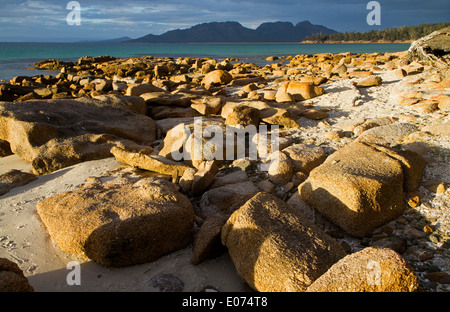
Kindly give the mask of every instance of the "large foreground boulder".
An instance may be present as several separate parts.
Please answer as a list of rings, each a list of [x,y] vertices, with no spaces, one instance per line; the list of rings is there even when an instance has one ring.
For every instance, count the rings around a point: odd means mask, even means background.
[[[323,164],[311,171],[309,178],[299,186],[299,191],[302,198],[322,215],[343,229],[351,235],[362,237],[370,233],[374,229],[400,216],[405,208],[404,189],[413,190],[420,182],[424,167],[421,161],[417,166],[411,159],[421,157],[414,153],[414,157],[409,153],[403,155],[385,147],[358,142],[354,142],[331,155]]]
[[[419,283],[413,269],[400,255],[391,249],[387,248],[378,248],[368,247],[358,252],[348,255],[335,264],[324,274],[308,287],[307,292],[411,292],[417,290]]]
[[[156,132],[156,126],[154,121],[145,115],[146,107],[144,100],[138,97],[116,96],[103,96],[95,99],[88,98],[53,100],[40,100],[12,103],[6,102],[0,103],[0,139],[9,142],[12,152],[31,163],[36,173],[42,174],[49,173],[80,162],[111,157],[110,149],[120,141],[124,144],[135,144],[148,145],[155,140]]]
[[[298,211],[273,195],[266,193],[258,193],[233,214],[224,226],[222,232],[222,243],[228,247],[229,253],[238,273],[255,290],[266,292],[303,291],[335,263],[346,255],[340,244],[307,219]]]
[[[165,180],[153,178],[145,178],[136,182],[129,180],[112,181],[104,184],[92,184],[78,190],[57,195],[44,200],[37,205],[37,212],[45,225],[52,240],[64,251],[68,253],[91,259],[107,267],[123,267],[152,261],[167,253],[184,247],[193,240],[194,211],[192,205],[187,198],[176,190],[173,184]]]

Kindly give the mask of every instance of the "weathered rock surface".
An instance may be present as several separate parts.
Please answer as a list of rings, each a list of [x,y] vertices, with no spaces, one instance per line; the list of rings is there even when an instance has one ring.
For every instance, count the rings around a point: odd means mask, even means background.
[[[401,123],[396,123],[374,127],[363,132],[357,139],[357,141],[385,145],[392,145],[397,144],[402,141],[405,136],[414,132],[418,131],[418,129],[415,125],[407,123]]]
[[[219,170],[217,166],[217,162],[214,160],[209,160],[211,161],[206,161],[202,163],[198,166],[198,171],[194,175],[192,183],[192,193],[195,197],[200,194],[206,190],[212,183],[216,175]]]
[[[221,236],[222,228],[228,219],[228,216],[218,213],[207,218],[200,228],[195,238],[193,246],[193,255],[191,260],[192,264],[196,265],[213,256],[221,252],[224,248],[221,242]]]
[[[23,271],[19,267],[17,264],[5,258],[0,258],[0,292],[34,292],[34,288],[30,285],[28,279],[24,275]]]
[[[346,255],[339,243],[329,236],[308,220],[300,213],[281,200],[274,196],[266,193],[258,193],[233,214],[224,226],[222,232],[222,243],[227,246],[238,273],[253,289],[260,291],[278,292],[289,291],[303,291],[335,263]]]
[[[35,171],[40,174],[48,173],[80,162],[111,157],[110,149],[120,141],[135,144],[147,145],[155,140],[156,125],[152,119],[143,115],[145,104],[142,100],[135,97],[113,96],[108,96],[97,99],[86,98],[61,100],[43,100],[0,104],[0,138],[10,143],[12,152],[31,163]]]
[[[356,142],[346,146],[328,157],[323,164],[311,171],[309,178],[298,187],[301,197],[324,216],[350,234],[356,236],[364,236],[368,234],[375,228],[398,217],[406,209],[403,194],[406,174],[400,161],[392,157],[396,152],[378,146]]]
[[[1,140],[0,141],[0,158],[12,155],[13,154],[11,150],[10,145],[7,141]]]
[[[221,85],[225,85],[231,82],[233,79],[232,75],[227,72],[228,71],[218,69],[208,73],[204,78],[202,81],[202,85],[203,85],[208,89],[212,87],[212,86]]]
[[[300,101],[313,98],[321,95],[325,93],[324,89],[315,85],[311,83],[307,83],[294,81],[289,82],[285,83],[277,90],[281,93],[287,93],[291,95],[295,101]]]
[[[196,167],[205,160],[221,160],[226,159],[226,151],[228,147],[234,149],[234,144],[227,146],[224,123],[220,121],[206,120],[199,122],[186,124],[182,123],[169,130],[164,138],[163,145],[159,152],[159,155],[175,161],[179,161],[183,160],[187,164]],[[217,132],[217,136],[212,135]]]
[[[290,159],[286,155],[284,152],[277,151],[268,156],[268,160],[270,164],[268,171],[269,180],[274,183],[279,185],[283,185],[291,181],[293,174],[293,167]]]
[[[199,213],[201,216],[206,218],[217,213],[220,213],[224,215],[230,215],[252,197],[260,191],[251,181],[242,182],[234,183],[211,189],[205,192],[202,196],[199,202]]]
[[[172,176],[174,175],[178,176],[182,176],[185,171],[192,167],[187,166],[182,163],[178,163],[157,155],[148,155],[141,151],[139,152],[134,152],[122,149],[122,148],[116,146],[111,149],[111,154],[115,157],[117,161],[142,169],[163,174]]]
[[[253,124],[256,128],[259,124],[260,118],[260,112],[257,108],[250,107],[243,105],[239,105],[233,107],[230,113],[227,115],[225,123],[226,125],[235,126],[240,126],[245,127]]]
[[[79,190],[60,194],[44,200],[37,205],[37,212],[40,217],[53,241],[65,252],[93,260],[107,267],[123,267],[152,261],[167,253],[184,247],[192,241],[193,235],[194,212],[192,205],[186,197],[177,191],[171,182],[154,178],[146,178],[138,181],[125,180],[113,181],[103,184],[88,185]]]
[[[357,83],[357,87],[365,87],[363,88],[377,86],[381,85],[382,81],[382,78],[378,76],[371,76]]]
[[[4,174],[0,175],[0,196],[1,196],[7,193],[12,189],[16,187],[25,185],[37,179],[35,175],[17,170],[13,169]]]
[[[323,163],[328,156],[324,150],[320,147],[304,144],[294,144],[282,150],[290,159],[295,171],[300,171],[307,174],[313,169]]]
[[[335,264],[324,274],[308,287],[307,292],[413,292],[418,288],[419,284],[418,280],[411,266],[397,253],[391,249],[387,248],[378,248],[368,247],[358,252],[348,255]]]

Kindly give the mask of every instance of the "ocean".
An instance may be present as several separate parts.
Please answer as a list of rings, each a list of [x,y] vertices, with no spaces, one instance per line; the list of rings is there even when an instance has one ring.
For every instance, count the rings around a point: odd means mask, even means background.
[[[56,74],[56,71],[40,71],[28,69],[36,62],[47,59],[56,59],[64,61],[75,61],[83,56],[101,56],[106,55],[118,57],[161,56],[166,56],[175,58],[182,57],[208,57],[217,59],[230,57],[239,59],[246,62],[252,62],[258,65],[266,64],[265,57],[270,56],[285,56],[301,54],[334,53],[350,52],[354,53],[391,52],[406,51],[411,44],[298,44],[288,43],[284,44],[276,43],[252,43],[244,44],[240,43],[208,44],[157,44],[135,43],[0,43],[0,81],[9,80],[16,76],[33,76],[41,74]]]

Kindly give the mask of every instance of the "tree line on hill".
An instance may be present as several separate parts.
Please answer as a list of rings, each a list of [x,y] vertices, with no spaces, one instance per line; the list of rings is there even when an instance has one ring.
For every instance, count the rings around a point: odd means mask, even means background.
[[[427,35],[437,30],[450,26],[450,23],[439,23],[437,24],[421,24],[417,26],[404,26],[397,28],[391,28],[380,30],[372,30],[368,32],[349,32],[330,34],[324,34],[322,33],[306,37],[303,42],[317,42],[321,43],[334,42],[352,42],[356,41],[373,42],[377,42],[381,41],[386,42],[411,42]]]

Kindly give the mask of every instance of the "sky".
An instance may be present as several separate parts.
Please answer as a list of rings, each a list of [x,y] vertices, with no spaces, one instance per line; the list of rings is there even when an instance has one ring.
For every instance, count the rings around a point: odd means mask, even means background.
[[[68,25],[67,16],[75,11],[67,9],[67,4],[71,1],[61,0],[0,0],[0,41],[68,41],[109,39],[123,37],[137,38],[149,34],[161,34],[169,30],[189,28],[197,24],[215,21],[221,22],[236,21],[249,28],[256,29],[261,23],[281,21],[296,23],[307,20],[314,24],[322,25],[340,32],[351,31],[365,31],[427,23],[450,22],[450,0],[379,0],[381,25],[368,25],[366,19],[371,10],[367,9],[368,0],[218,0],[133,0],[129,1],[117,0],[79,0],[80,9],[80,25]]]

